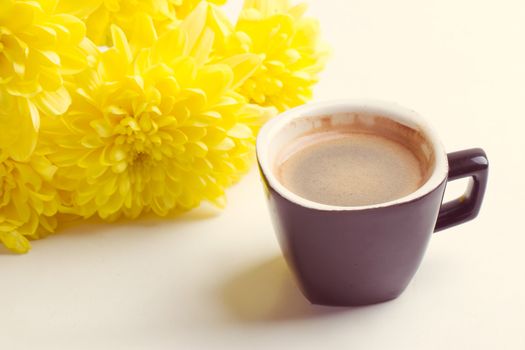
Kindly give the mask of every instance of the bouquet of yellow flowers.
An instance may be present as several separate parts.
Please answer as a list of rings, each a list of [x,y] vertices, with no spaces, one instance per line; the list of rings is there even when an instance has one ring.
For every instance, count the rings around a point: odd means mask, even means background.
[[[219,6],[225,1],[171,0],[0,0],[0,241],[10,250],[20,253],[30,250],[29,239],[38,239],[56,230],[60,213],[86,218],[96,215],[109,221],[120,217],[135,218],[146,211],[162,216],[174,211],[189,210],[206,200],[222,207],[225,203],[225,189],[240,178],[252,162],[255,137],[261,124],[277,112],[303,103],[312,97],[312,89],[325,62],[326,50],[320,40],[317,22],[304,15],[305,5],[292,6],[287,0],[247,0],[236,23],[231,23]]]

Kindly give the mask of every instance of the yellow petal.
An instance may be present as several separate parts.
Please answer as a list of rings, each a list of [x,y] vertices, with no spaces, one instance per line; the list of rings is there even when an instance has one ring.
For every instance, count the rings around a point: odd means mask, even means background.
[[[203,67],[198,73],[196,84],[202,88],[210,102],[218,100],[225,92],[229,88],[230,88],[233,81],[233,72],[229,66],[217,64],[217,65]]]
[[[50,162],[49,161],[49,160],[42,156],[34,156],[33,158],[32,156],[30,163],[34,170],[40,174],[45,180],[50,181],[53,177],[57,170],[57,167]]]
[[[52,91],[59,89],[63,83],[62,77],[56,69],[52,69],[44,67],[41,67],[39,71],[39,83],[45,90]]]
[[[136,47],[139,48],[151,47],[158,39],[153,20],[149,15],[141,11],[135,18],[133,31],[130,39],[130,43]]]
[[[231,137],[242,139],[252,138],[253,137],[253,133],[251,129],[246,125],[245,124],[237,123],[237,124],[233,126],[229,131],[228,129],[227,135]]]
[[[233,71],[234,79],[232,84],[232,88],[236,89],[244,83],[247,79],[251,77],[254,72],[261,66],[262,60],[260,56],[255,54],[242,54],[229,57],[219,62],[230,66]]]
[[[173,106],[176,113],[175,115],[179,121],[179,117],[187,117],[190,111],[198,111],[202,109],[206,105],[207,101],[207,95],[203,90],[199,89],[185,89],[181,91],[178,97],[178,101],[177,102],[181,108],[180,110],[177,110],[177,105]]]
[[[121,54],[126,63],[131,63],[133,58],[132,53],[130,48],[125,34],[122,29],[115,25],[111,25],[111,34],[113,45],[119,54]]]
[[[194,81],[197,73],[197,69],[195,61],[192,57],[182,57],[170,63],[172,68],[173,68],[174,74],[177,80],[181,87],[186,87],[186,88],[194,86]]]
[[[213,6],[209,6],[208,15],[209,13],[208,23],[209,27],[213,29],[215,33],[217,38],[223,43],[226,37],[232,34],[234,30],[233,26],[229,19],[224,12]]]
[[[39,110],[45,113],[52,115],[60,115],[65,113],[71,103],[71,98],[69,94],[66,89],[63,87],[55,91],[50,92],[48,91],[44,91],[37,96],[34,101]]]
[[[199,65],[205,64],[208,60],[213,46],[215,34],[211,29],[205,28],[201,36],[190,54],[195,58],[196,63]]]
[[[31,102],[24,100],[20,100],[18,106],[18,113],[0,114],[0,128],[2,131],[0,134],[0,148],[4,149],[12,158],[19,161],[26,161],[35,149],[38,136],[39,120],[38,112]]]
[[[178,26],[160,36],[157,42],[153,48],[152,55],[155,62],[164,62],[168,64],[172,63],[175,58],[180,58],[182,52],[187,52],[187,42],[185,34]]]
[[[50,27],[45,25],[35,24],[28,29],[26,33],[31,36],[32,40],[30,44],[36,48],[42,49],[52,47],[56,44],[56,31]]]
[[[177,129],[176,129],[172,131],[170,135],[173,137],[173,142],[176,144],[183,144],[187,142],[188,140],[188,138],[186,134],[181,131]]]
[[[308,8],[308,4],[304,3],[300,3],[290,8],[287,12],[297,19],[301,18],[307,10]]]
[[[199,140],[205,136],[207,132],[206,128],[196,127],[182,127],[178,129],[182,132],[187,136],[189,140],[195,141]]]
[[[4,26],[14,33],[21,31],[25,29],[33,23],[35,13],[34,9],[34,5],[26,3],[20,2],[15,2],[10,8],[7,16],[2,16],[2,26]],[[7,4],[2,3],[0,9],[4,11]]]
[[[84,22],[78,18],[74,16],[67,14],[57,14],[53,16],[53,20],[57,23],[59,23],[63,26],[67,28],[71,43],[78,43],[85,37],[86,33],[86,28]]]
[[[36,79],[34,80],[22,80],[15,82],[17,83],[8,84],[6,91],[10,94],[16,96],[26,97],[29,98],[42,91],[42,87]]]
[[[208,150],[208,149],[207,145],[203,142],[198,141],[196,142],[188,143],[186,146],[188,152],[194,156],[199,157],[203,157],[207,154]]]
[[[213,149],[219,150],[222,151],[227,151],[235,147],[235,143],[231,138],[227,137],[221,141],[221,142],[214,146],[213,145]]]
[[[104,0],[85,0],[81,1],[73,0],[59,0],[57,6],[57,12],[62,13],[69,13],[74,15],[80,18],[84,18],[88,16],[101,6],[104,2]]]
[[[78,73],[87,66],[87,59],[85,51],[79,47],[72,46],[64,49],[60,51],[60,59],[61,63],[60,68],[60,72],[67,75],[72,74]]]
[[[9,232],[0,232],[0,240],[7,248],[13,252],[21,254],[26,253],[31,249],[31,245],[27,239],[22,235],[16,231]]]
[[[181,24],[180,27],[186,34],[187,38],[187,42],[186,51],[182,54],[187,55],[190,54],[202,33],[205,27],[207,14],[207,10],[208,4],[204,1],[202,1]]]
[[[113,48],[106,51],[101,54],[101,72],[105,79],[109,81],[114,81],[120,79],[126,75],[128,70],[128,62],[122,60],[122,55]]]
[[[108,45],[108,38],[107,33],[110,22],[109,13],[105,7],[106,6],[100,6],[99,8],[89,15],[85,21],[87,30],[87,34],[88,38],[92,40],[95,44],[100,45]]]

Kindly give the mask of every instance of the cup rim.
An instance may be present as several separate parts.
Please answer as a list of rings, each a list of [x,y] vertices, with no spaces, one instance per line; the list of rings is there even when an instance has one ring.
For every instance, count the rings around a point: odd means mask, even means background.
[[[415,111],[392,102],[368,99],[341,99],[339,100],[329,100],[309,103],[293,108],[282,113],[265,123],[259,132],[256,142],[256,156],[261,170],[269,185],[283,197],[290,201],[306,208],[328,211],[347,211],[362,210],[386,207],[407,203],[424,196],[436,189],[447,177],[448,171],[448,162],[445,150],[433,128]],[[297,119],[320,116],[330,114],[346,113],[363,112],[377,114],[413,128],[417,128],[423,132],[432,146],[435,157],[435,164],[433,172],[426,182],[415,191],[398,199],[380,203],[361,206],[342,206],[319,203],[300,196],[287,189],[277,178],[270,167],[269,145],[278,132],[292,121]]]

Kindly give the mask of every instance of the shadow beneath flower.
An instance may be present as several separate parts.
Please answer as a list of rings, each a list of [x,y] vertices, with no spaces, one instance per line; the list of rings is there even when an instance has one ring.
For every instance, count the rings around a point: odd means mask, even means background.
[[[202,205],[189,211],[174,211],[165,216],[159,216],[153,213],[146,213],[135,219],[131,219],[121,218],[109,224],[126,224],[144,226],[153,226],[168,221],[188,222],[199,221],[213,218],[219,216],[222,211],[207,203],[203,203]]]
[[[72,235],[92,234],[97,231],[113,227],[127,227],[131,226],[140,227],[154,227],[166,224],[172,225],[175,223],[182,224],[211,219],[220,215],[221,211],[210,205],[203,205],[192,210],[185,212],[170,213],[169,215],[162,217],[158,216],[153,213],[149,213],[143,214],[135,219],[122,218],[112,221],[107,221],[95,216],[85,219],[78,217],[64,217],[59,219],[60,224],[54,236],[63,234]]]
[[[337,314],[345,313],[357,308],[320,306],[311,304],[302,294],[295,283],[283,257],[276,257],[251,267],[225,283],[220,293],[222,301],[233,317],[234,321],[241,323],[251,322],[256,323],[267,323],[333,316]]]
[[[151,228],[166,225],[174,226],[175,225],[183,225],[214,218],[221,214],[221,210],[208,203],[204,203],[198,207],[188,211],[173,212],[163,217],[158,216],[153,213],[145,213],[135,219],[120,218],[113,221],[108,221],[101,219],[98,215],[85,219],[78,216],[66,214],[58,214],[57,218],[59,223],[55,233],[51,235],[42,238],[54,239],[52,237],[62,237],[64,233],[71,236],[93,235],[111,228],[118,227],[128,227]],[[8,250],[0,241],[0,255],[21,255]],[[30,239],[33,247],[40,240]]]
[[[0,255],[12,255],[14,256],[21,255],[13,252],[12,252],[5,247],[5,246],[0,243]]]

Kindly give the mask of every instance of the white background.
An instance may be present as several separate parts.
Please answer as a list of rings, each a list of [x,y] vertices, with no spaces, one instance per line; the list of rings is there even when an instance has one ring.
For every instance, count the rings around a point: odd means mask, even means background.
[[[311,12],[321,20],[324,36],[333,48],[333,56],[317,89],[316,99],[365,97],[392,100],[418,111],[435,126],[448,151],[480,146],[487,151],[491,164],[488,190],[480,217],[474,221],[436,234],[432,239],[424,261],[405,293],[399,299],[375,306],[355,308],[327,308],[308,304],[296,287],[281,256],[270,222],[256,169],[229,191],[229,206],[221,214],[207,206],[173,220],[147,219],[115,225],[92,223],[72,226],[49,238],[34,243],[32,253],[19,257],[0,250],[0,349],[320,349],[525,349],[525,231],[524,226],[525,140],[525,3],[521,0],[478,1],[436,0],[321,0],[311,2]],[[240,1],[231,1],[228,7],[232,13],[239,9]],[[451,188],[458,194],[460,185]]]

